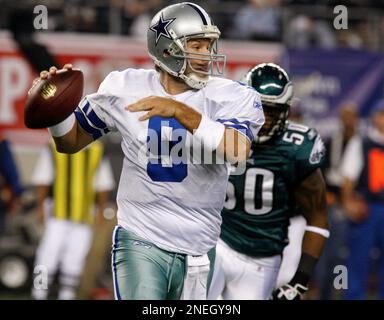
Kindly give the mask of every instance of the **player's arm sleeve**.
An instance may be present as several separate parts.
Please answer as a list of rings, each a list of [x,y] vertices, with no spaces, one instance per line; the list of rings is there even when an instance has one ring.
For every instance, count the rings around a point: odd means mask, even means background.
[[[363,164],[364,160],[363,158],[362,141],[360,137],[356,136],[349,141],[346,147],[341,163],[340,169],[341,175],[345,178],[347,178],[352,181],[356,181],[359,177],[363,168]]]
[[[311,129],[311,138],[307,136],[306,139],[299,149],[296,155],[296,172],[298,179],[298,181],[302,181],[312,173],[318,168],[322,168],[325,160],[326,151],[325,146],[321,137],[314,129]]]
[[[103,158],[100,164],[97,169],[94,180],[94,187],[96,192],[112,191],[115,187],[115,180],[113,174],[112,168],[110,162],[107,158]]]
[[[97,139],[111,131],[116,131],[115,121],[112,116],[112,112],[116,105],[118,98],[111,93],[109,88],[113,88],[113,83],[115,75],[115,72],[111,72],[101,84],[97,92],[84,97],[75,111],[75,115],[82,128],[96,140]]]
[[[54,172],[52,154],[50,147],[46,147],[39,156],[35,166],[32,173],[31,180],[31,185],[38,186],[48,186],[53,184],[54,176]]]
[[[245,135],[252,142],[259,131],[265,120],[261,102],[259,94],[252,88],[239,84],[235,88],[236,99],[230,99],[227,101],[223,102],[223,107],[218,110],[214,116],[215,120],[222,123],[226,126],[234,129]]]

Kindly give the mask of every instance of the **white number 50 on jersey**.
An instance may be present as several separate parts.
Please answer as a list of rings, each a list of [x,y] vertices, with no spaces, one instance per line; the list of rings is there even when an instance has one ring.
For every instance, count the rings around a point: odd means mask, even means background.
[[[244,187],[244,211],[249,214],[256,215],[260,215],[269,213],[272,209],[273,201],[273,193],[274,175],[272,171],[264,169],[258,168],[249,168],[246,173]],[[229,210],[233,210],[236,206],[235,187],[229,180],[227,190],[227,198],[225,202],[224,207]],[[261,207],[256,209],[255,195],[261,193]],[[257,179],[261,179],[261,183],[257,185]]]

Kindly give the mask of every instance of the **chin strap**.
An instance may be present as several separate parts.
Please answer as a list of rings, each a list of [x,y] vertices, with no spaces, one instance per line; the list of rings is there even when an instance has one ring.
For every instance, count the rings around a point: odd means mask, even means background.
[[[194,89],[201,89],[206,86],[206,85],[208,81],[208,76],[207,79],[203,79],[197,75],[193,73],[187,76],[183,74],[179,76],[187,85]]]

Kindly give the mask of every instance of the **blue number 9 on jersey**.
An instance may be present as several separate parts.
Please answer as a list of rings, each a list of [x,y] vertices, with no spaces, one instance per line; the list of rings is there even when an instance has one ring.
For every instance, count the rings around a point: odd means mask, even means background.
[[[149,119],[147,140],[147,144],[150,155],[147,165],[147,172],[149,176],[153,181],[166,182],[181,182],[187,177],[188,169],[186,158],[186,148],[185,148],[187,132],[185,128],[174,118],[165,118],[156,116]]]

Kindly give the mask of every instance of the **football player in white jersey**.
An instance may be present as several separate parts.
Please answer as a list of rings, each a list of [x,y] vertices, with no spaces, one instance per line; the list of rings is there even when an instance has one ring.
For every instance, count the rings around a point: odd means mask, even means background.
[[[116,299],[205,299],[210,280],[215,245],[219,236],[221,220],[220,212],[224,204],[227,181],[228,163],[244,163],[248,157],[252,140],[265,121],[258,93],[251,88],[230,80],[217,77],[223,75],[225,64],[225,56],[217,53],[217,42],[220,32],[204,9],[192,3],[185,2],[166,7],[155,15],[149,26],[147,37],[149,54],[156,65],[156,70],[130,69],[110,73],[101,84],[97,92],[86,96],[72,115],[58,125],[48,128],[60,152],[74,153],[109,131],[120,131],[124,160],[117,199],[118,209],[118,224],[114,233],[112,259],[115,293]],[[41,78],[56,74],[56,67],[41,73]],[[194,161],[202,155],[195,150],[203,151],[204,161]]]

